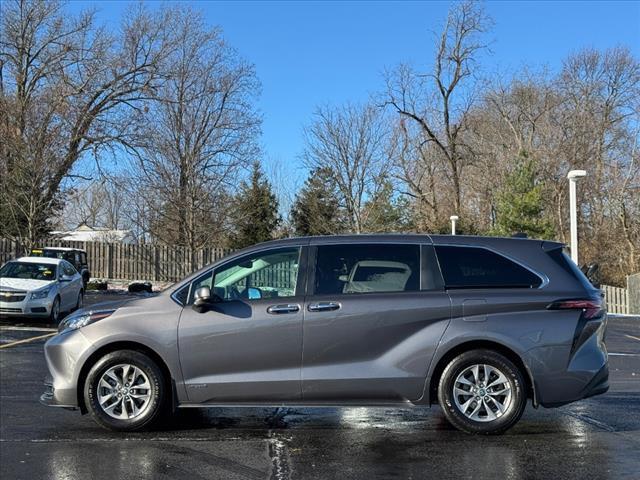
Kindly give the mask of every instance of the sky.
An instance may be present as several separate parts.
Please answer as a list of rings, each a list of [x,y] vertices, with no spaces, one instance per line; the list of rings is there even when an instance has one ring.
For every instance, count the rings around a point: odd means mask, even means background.
[[[338,104],[349,101],[364,102],[383,87],[382,72],[404,61],[428,68],[433,57],[435,32],[440,31],[452,2],[351,1],[341,2],[197,1],[190,4],[204,12],[207,21],[222,28],[225,38],[244,59],[254,64],[262,86],[258,107],[263,117],[262,143],[265,160],[274,164],[300,166],[300,155],[304,147],[302,132],[317,106]],[[602,49],[622,45],[629,47],[634,55],[640,58],[640,2],[606,1],[489,1],[484,4],[488,14],[493,18],[494,26],[487,36],[492,48],[482,61],[482,68],[493,75],[508,75],[525,66],[558,70],[567,55],[587,46]],[[90,2],[77,0],[67,6],[74,13],[88,7],[98,7],[98,20],[115,27],[127,6],[126,2]],[[145,2],[156,9],[161,3]]]

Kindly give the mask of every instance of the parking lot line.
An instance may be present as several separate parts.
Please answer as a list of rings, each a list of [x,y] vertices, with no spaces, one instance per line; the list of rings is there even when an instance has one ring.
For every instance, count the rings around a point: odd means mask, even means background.
[[[0,349],[8,348],[14,346],[21,344],[28,343],[33,341],[50,337],[56,335],[56,333],[51,333],[47,334],[16,341],[2,345],[0,345]]]
[[[36,327],[30,327],[6,326],[2,326],[4,327],[0,327],[0,332],[5,331],[32,331],[53,332],[58,330],[56,328]]]
[[[640,338],[632,335],[625,334],[626,337],[639,341],[640,341]]]

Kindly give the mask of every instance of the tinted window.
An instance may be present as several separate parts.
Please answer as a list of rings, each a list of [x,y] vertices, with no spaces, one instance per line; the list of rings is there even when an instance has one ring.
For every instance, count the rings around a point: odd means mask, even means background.
[[[445,284],[447,288],[530,288],[541,285],[541,279],[529,270],[506,258],[489,250],[483,248],[448,246],[436,246],[436,251],[444,279]]]
[[[549,256],[570,275],[581,283],[583,287],[589,290],[595,288],[589,280],[562,248],[558,248],[548,252]]]
[[[358,293],[412,291],[419,291],[420,277],[420,261],[419,246],[415,245],[393,244],[350,244],[318,246],[315,274],[315,293],[319,295],[351,294]]]

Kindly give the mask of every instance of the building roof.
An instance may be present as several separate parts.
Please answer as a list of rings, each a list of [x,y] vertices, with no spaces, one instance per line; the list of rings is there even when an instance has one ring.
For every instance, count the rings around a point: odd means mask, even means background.
[[[64,247],[60,247],[44,246],[46,247],[41,247],[33,248],[32,251],[35,250],[47,250],[54,251],[73,252],[78,251],[86,253],[84,249],[78,248]]]
[[[125,243],[130,244],[135,242],[131,230],[124,230],[110,229],[98,227],[92,227],[85,225],[80,225],[77,229],[68,231],[54,231],[50,232],[52,236],[62,240],[71,241],[96,242],[115,243]]]

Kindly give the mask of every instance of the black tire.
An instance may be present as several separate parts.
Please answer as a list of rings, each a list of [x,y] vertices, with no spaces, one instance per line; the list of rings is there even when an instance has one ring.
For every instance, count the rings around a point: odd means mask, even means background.
[[[75,308],[74,307],[74,311],[79,309],[83,307],[83,297],[84,293],[82,289],[79,292]]]
[[[473,434],[501,434],[516,424],[522,415],[526,406],[527,396],[523,374],[514,363],[504,356],[494,351],[481,349],[465,352],[454,358],[445,368],[440,378],[438,389],[438,399],[448,421],[455,427],[465,432]],[[511,389],[511,399],[504,413],[496,419],[488,421],[477,421],[466,416],[455,402],[453,390],[456,380],[460,374],[473,365],[489,365],[504,374]],[[460,397],[466,399],[469,397]]]
[[[155,422],[163,408],[168,391],[167,383],[161,370],[157,364],[146,355],[140,352],[131,350],[119,350],[106,355],[96,362],[87,375],[84,387],[84,401],[92,417],[98,424],[107,429],[117,431],[130,431],[139,430],[149,427]],[[150,397],[148,405],[138,417],[123,419],[114,418],[105,412],[98,401],[98,384],[103,375],[111,368],[121,364],[126,364],[134,366],[141,370],[148,378],[150,385]]]
[[[61,317],[60,302],[60,297],[56,296],[52,305],[51,310],[49,316],[49,322],[53,324],[58,325],[60,321]]]

